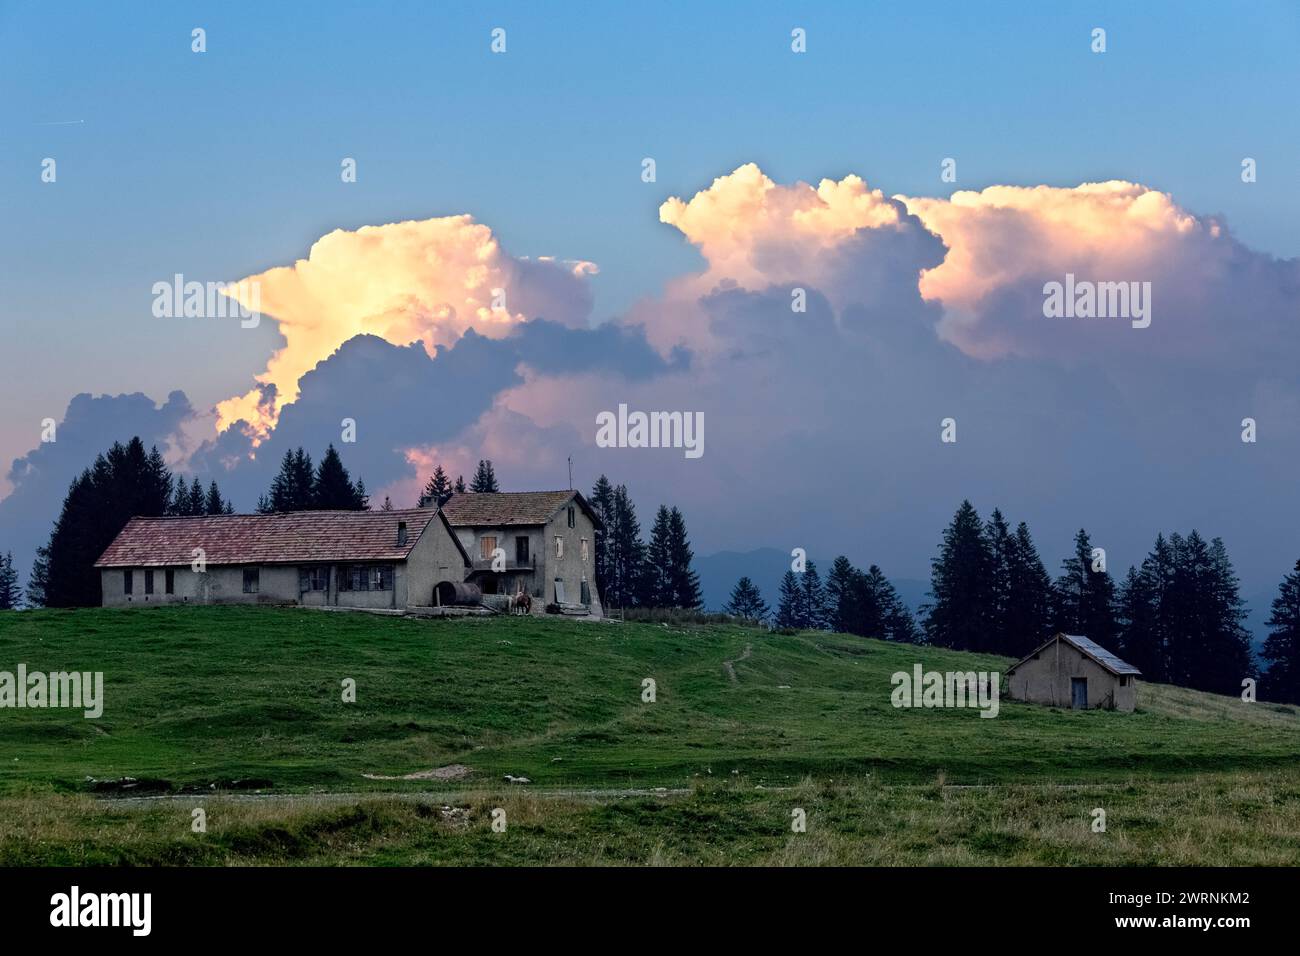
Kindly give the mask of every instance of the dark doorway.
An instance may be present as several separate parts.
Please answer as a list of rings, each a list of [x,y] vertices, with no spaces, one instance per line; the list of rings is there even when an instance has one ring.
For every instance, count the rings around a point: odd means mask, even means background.
[[[1087,709],[1088,705],[1087,682],[1086,678],[1077,678],[1071,678],[1072,702],[1073,709]]]

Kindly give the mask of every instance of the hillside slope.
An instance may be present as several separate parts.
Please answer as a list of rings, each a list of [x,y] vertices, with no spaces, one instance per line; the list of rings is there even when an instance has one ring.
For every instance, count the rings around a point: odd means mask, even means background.
[[[975,710],[897,710],[890,705],[890,675],[919,663],[934,670],[1003,670],[1008,660],[817,633],[785,636],[734,626],[679,627],[515,618],[424,621],[291,609],[193,607],[142,611],[47,611],[0,615],[0,669],[104,671],[107,703],[99,721],[65,710],[4,711],[0,754],[2,791],[78,790],[127,777],[156,780],[156,788],[206,790],[242,780],[244,786],[293,790],[422,790],[500,782],[505,774],[528,777],[536,787],[682,787],[699,780],[741,774],[755,786],[785,786],[803,779],[870,775],[881,781],[966,783],[1103,780],[1288,766],[1300,759],[1300,718],[1292,709],[1142,684],[1137,713],[1073,712],[1004,701],[997,719],[981,719]],[[456,764],[471,769],[463,780],[379,780]],[[341,683],[356,680],[357,703],[342,703]],[[657,682],[656,703],[641,701],[643,679]]]

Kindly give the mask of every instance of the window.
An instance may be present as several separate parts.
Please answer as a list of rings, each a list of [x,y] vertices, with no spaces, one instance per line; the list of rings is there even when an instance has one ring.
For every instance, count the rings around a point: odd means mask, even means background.
[[[397,541],[397,546],[401,547],[407,544],[408,540],[407,522],[403,521],[398,522]]]
[[[329,570],[327,566],[311,566],[300,568],[300,592],[317,591],[327,591],[329,583]]]
[[[516,536],[516,563],[523,566],[529,562],[529,538],[526,536]]]
[[[247,567],[243,569],[243,593],[254,594],[259,593],[260,579],[260,569],[257,567]]]
[[[563,580],[559,578],[554,579],[555,602],[559,604],[565,604],[565,588]]]
[[[154,592],[154,572],[151,568],[144,571],[144,593],[151,596]]]
[[[175,593],[175,569],[169,568],[165,570],[165,593],[170,595]]]
[[[589,556],[588,543],[588,539],[584,537],[581,540],[581,559],[584,564],[588,562]]]
[[[567,510],[567,525],[570,529],[575,527],[575,520],[576,510],[574,506],[569,506]]]
[[[125,595],[129,595],[133,594],[133,570],[127,568],[123,573],[123,592]]]
[[[482,560],[491,560],[493,553],[497,547],[497,536],[484,536],[480,538],[480,555]]]
[[[560,536],[555,536],[555,549],[557,558],[563,558],[563,538]]]
[[[339,591],[385,591],[393,589],[393,567],[389,565],[343,565],[339,571]]]

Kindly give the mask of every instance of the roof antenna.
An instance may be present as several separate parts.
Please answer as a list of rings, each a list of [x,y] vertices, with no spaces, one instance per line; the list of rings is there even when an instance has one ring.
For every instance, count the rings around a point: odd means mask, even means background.
[[[567,461],[568,461],[569,481],[569,490],[573,490],[572,467],[572,460],[571,456],[568,456]]]

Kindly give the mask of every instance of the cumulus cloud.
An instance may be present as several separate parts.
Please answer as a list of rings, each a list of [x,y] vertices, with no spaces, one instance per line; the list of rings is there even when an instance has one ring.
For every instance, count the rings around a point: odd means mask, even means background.
[[[333,231],[314,243],[307,258],[242,280],[237,296],[245,307],[252,307],[251,290],[256,289],[261,311],[276,320],[285,343],[270,359],[255,388],[217,404],[219,428],[225,430],[241,420],[255,441],[265,440],[283,407],[297,398],[301,377],[346,341],[364,333],[399,345],[419,341],[429,354],[456,341],[470,327],[491,338],[506,335],[513,326],[539,315],[572,327],[585,324],[592,305],[586,277],[595,271],[593,263],[515,258],[504,251],[490,229],[463,215]]]

